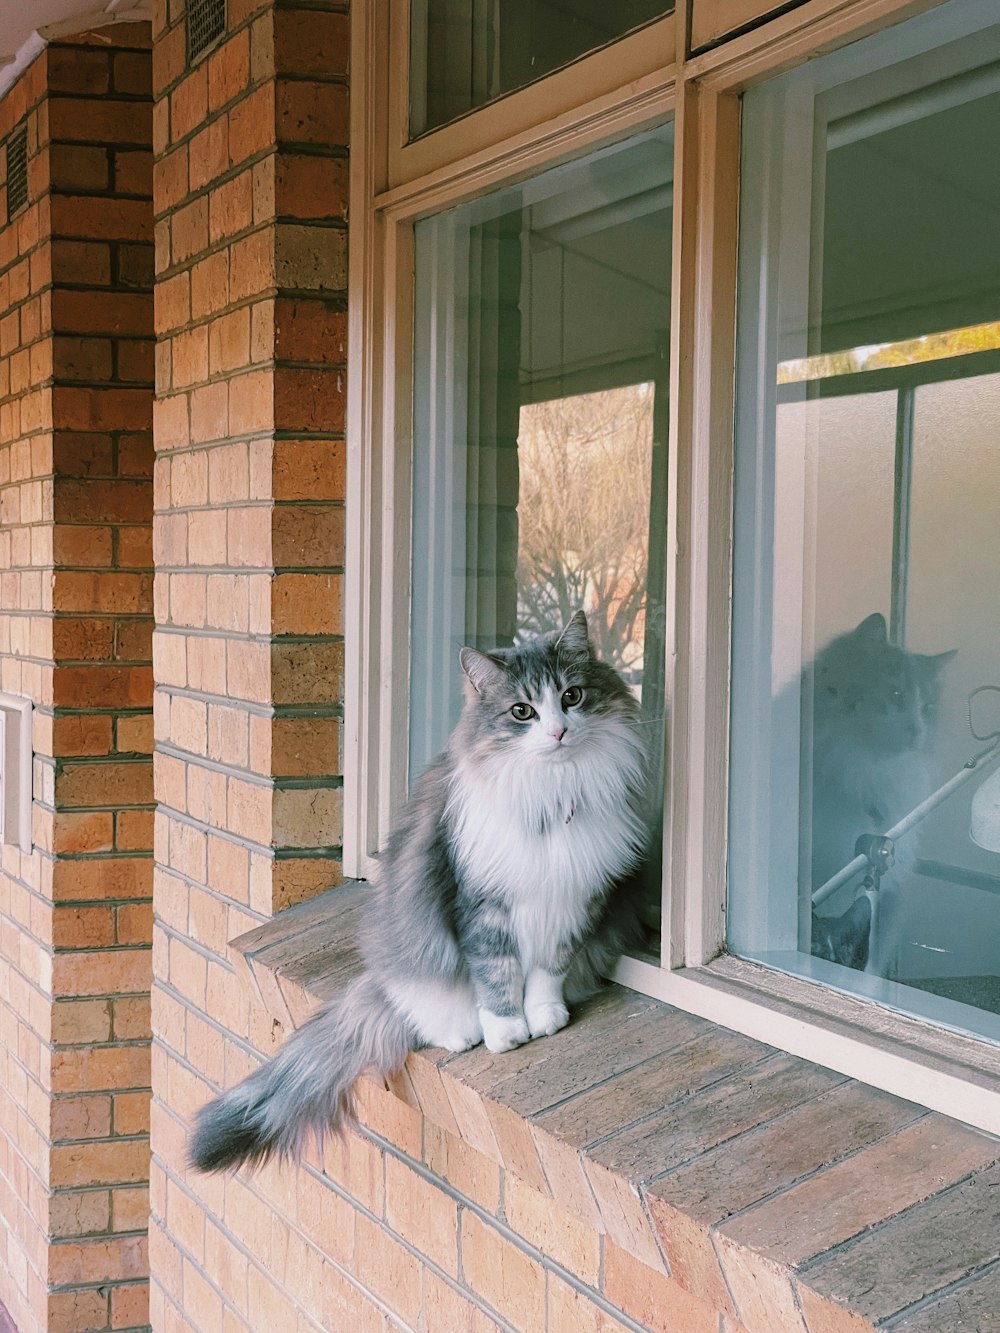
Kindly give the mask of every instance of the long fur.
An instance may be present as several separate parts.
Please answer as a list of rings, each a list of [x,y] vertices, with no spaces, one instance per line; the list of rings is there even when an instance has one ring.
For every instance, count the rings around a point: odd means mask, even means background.
[[[802,677],[811,687],[813,706],[812,759],[812,888],[816,889],[853,858],[856,840],[862,833],[883,834],[930,793],[934,785],[929,756],[939,689],[939,675],[955,652],[926,655],[906,650],[888,641],[885,618],[876,612],[824,647]],[[859,893],[857,880],[841,888],[823,910],[812,914],[812,954],[846,966],[863,970],[869,963],[873,916],[873,902]],[[916,858],[918,833],[896,847],[897,870],[884,881],[879,907],[881,935],[886,935],[886,912],[891,909],[895,879]]]
[[[191,1161],[202,1171],[216,1171],[244,1163],[254,1166],[272,1156],[299,1157],[314,1137],[320,1145],[326,1132],[340,1133],[353,1115],[352,1087],[366,1070],[392,1071],[404,1064],[413,1035],[373,978],[364,974],[348,988],[337,1004],[323,1007],[289,1038],[276,1056],[231,1090],[200,1110],[190,1148]]]
[[[646,762],[637,705],[620,675],[592,655],[582,612],[564,630],[491,655],[464,648],[461,660],[468,680],[465,707],[451,741],[418,782],[387,844],[361,941],[363,977],[292,1035],[276,1057],[198,1114],[190,1156],[206,1172],[301,1153],[311,1138],[342,1131],[352,1116],[352,1086],[366,1070],[385,1077],[403,1065],[409,1050],[428,1044],[462,1051],[484,1040],[496,1052],[557,1030],[569,1019],[567,1007],[593,992],[621,952],[641,937],[642,882],[639,869],[649,828],[645,810]],[[528,703],[530,718],[517,718]]]

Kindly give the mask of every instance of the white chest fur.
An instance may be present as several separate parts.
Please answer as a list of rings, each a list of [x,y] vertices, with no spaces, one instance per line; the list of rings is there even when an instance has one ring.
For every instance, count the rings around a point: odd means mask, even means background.
[[[457,773],[449,805],[457,863],[464,883],[500,898],[508,905],[523,967],[546,964],[562,940],[579,932],[594,896],[631,866],[642,828],[626,772],[583,759],[571,762],[533,765],[514,771],[504,764],[485,771]]]

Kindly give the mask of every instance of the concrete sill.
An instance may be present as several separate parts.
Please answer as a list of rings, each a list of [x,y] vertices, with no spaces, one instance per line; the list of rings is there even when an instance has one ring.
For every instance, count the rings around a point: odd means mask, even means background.
[[[562,1033],[496,1057],[481,1047],[458,1056],[432,1049],[414,1053],[388,1089],[430,1120],[612,1238],[621,1248],[755,1333],[858,1333],[877,1328],[932,1333],[1000,1328],[1000,1143],[991,1136],[633,992],[611,986],[581,1009]],[[313,899],[234,941],[231,948],[256,999],[287,1029],[295,1026],[357,973],[354,941],[368,886],[353,883]]]

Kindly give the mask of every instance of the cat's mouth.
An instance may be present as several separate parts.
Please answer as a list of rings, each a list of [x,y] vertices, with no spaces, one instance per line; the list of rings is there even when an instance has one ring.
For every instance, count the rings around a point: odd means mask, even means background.
[[[565,740],[553,740],[552,744],[546,748],[544,752],[545,757],[557,760],[564,756],[573,749],[573,742]]]

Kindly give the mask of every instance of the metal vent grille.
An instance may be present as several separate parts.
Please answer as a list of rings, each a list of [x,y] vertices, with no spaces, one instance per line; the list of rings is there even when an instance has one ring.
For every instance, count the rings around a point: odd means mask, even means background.
[[[7,205],[8,219],[28,203],[27,156],[27,132],[25,128],[11,135],[7,142],[6,151]]]
[[[188,55],[191,61],[206,50],[223,35],[226,25],[226,0],[188,0],[187,15]]]

